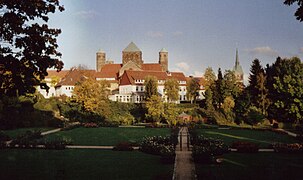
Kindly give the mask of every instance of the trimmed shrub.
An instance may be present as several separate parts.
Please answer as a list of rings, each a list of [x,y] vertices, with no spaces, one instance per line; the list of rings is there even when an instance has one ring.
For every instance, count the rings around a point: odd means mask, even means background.
[[[119,143],[115,146],[114,146],[113,150],[116,151],[132,151],[133,149],[132,145],[128,142],[123,142]]]
[[[223,154],[228,152],[228,146],[224,144],[224,142],[223,141],[219,139],[207,138],[203,136],[193,136],[195,137],[191,137],[191,144],[193,145],[192,154],[193,157],[195,162],[200,163],[212,163],[216,162],[216,157],[219,156],[223,155]]]
[[[238,142],[233,142],[232,146],[230,147],[238,150],[237,151],[237,152],[246,153],[257,153],[259,149],[259,145],[254,143],[248,142],[236,141]]]
[[[302,144],[297,143],[289,144],[280,143],[276,143],[272,145],[275,152],[284,153],[296,153],[303,152],[303,144],[301,143]]]
[[[73,142],[69,139],[67,139],[63,137],[57,137],[53,139],[46,139],[43,144],[44,144],[45,148],[48,149],[52,149],[61,150],[65,149],[67,145],[71,145],[72,143]]]
[[[24,134],[20,135],[14,139],[12,141],[10,144],[11,147],[15,147],[17,145],[21,148],[29,148],[33,147],[33,148],[37,146],[38,145],[40,141],[38,141],[42,138],[41,131],[26,131]]]

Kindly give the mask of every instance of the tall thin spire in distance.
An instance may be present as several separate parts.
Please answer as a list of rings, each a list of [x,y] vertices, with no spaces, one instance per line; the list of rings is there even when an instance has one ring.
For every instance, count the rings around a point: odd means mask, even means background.
[[[236,50],[236,59],[235,66],[239,66],[239,62],[238,51],[238,47]]]

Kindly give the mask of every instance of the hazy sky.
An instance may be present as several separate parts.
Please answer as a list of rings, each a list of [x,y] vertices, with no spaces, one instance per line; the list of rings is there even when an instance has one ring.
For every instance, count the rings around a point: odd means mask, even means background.
[[[112,59],[117,63],[121,63],[122,51],[132,40],[142,50],[144,63],[158,62],[158,53],[161,48],[166,48],[169,53],[169,71],[182,71],[187,75],[201,75],[208,66],[212,67],[216,73],[220,66],[223,70],[232,68],[234,64],[236,47],[239,49],[239,58],[245,74],[249,74],[250,65],[253,59],[258,58],[263,65],[274,62],[277,56],[286,57],[298,56],[303,60],[303,25],[293,17],[297,5],[291,7],[283,5],[283,0],[154,0],[62,0],[61,2],[65,7],[65,11],[51,16],[50,26],[61,28],[63,33],[58,37],[59,49],[63,54],[63,59],[66,69],[79,64],[84,64],[91,68],[95,68],[95,53],[102,48],[106,53],[107,58]]]

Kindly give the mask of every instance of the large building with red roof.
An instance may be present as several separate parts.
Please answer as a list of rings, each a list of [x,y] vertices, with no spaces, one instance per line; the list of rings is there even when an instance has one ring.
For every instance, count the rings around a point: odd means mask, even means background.
[[[111,94],[108,98],[114,101],[139,103],[143,101],[145,97],[144,92],[144,80],[146,76],[155,76],[158,80],[158,92],[162,97],[165,102],[166,98],[164,91],[164,84],[167,79],[175,78],[179,83],[179,91],[180,99],[178,102],[186,100],[186,76],[181,72],[168,72],[168,51],[164,48],[159,51],[159,61],[156,63],[144,63],[142,56],[142,51],[137,47],[135,43],[131,42],[122,52],[122,63],[116,64],[112,61],[106,59],[106,54],[103,50],[99,50],[96,54],[96,70],[80,70],[73,68],[69,71],[62,71],[58,73],[54,71],[48,71],[49,75],[45,78],[50,86],[51,93],[38,89],[46,98],[53,96],[60,96],[65,95],[71,97],[75,84],[89,76],[93,77],[97,80],[106,80],[110,82],[110,86]],[[59,80],[56,84],[50,83],[55,76]]]

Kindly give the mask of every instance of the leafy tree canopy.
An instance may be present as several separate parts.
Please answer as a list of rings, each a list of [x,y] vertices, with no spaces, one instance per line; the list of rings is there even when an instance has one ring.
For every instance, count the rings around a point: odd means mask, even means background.
[[[178,100],[179,96],[179,84],[177,80],[175,79],[170,79],[166,80],[166,81],[164,85],[165,93],[168,99],[168,102],[174,102]]]
[[[41,82],[47,74],[47,68],[55,68],[60,71],[63,67],[63,63],[59,58],[61,57],[61,53],[57,51],[58,46],[56,38],[62,31],[59,29],[52,29],[47,25],[49,13],[54,13],[58,10],[63,12],[64,8],[59,4],[59,0],[37,0],[33,1],[23,0],[1,0],[0,3],[0,95],[16,96],[28,93],[32,93],[36,90],[33,86],[41,84]],[[44,83],[44,88],[47,88]]]
[[[89,78],[85,80],[80,82],[75,86],[73,94],[74,94],[74,97],[78,103],[81,103],[86,111],[91,112],[97,114],[101,114],[105,116],[107,116],[108,112],[108,105],[109,107],[108,101],[109,101],[107,96],[108,94],[108,89],[109,85],[107,81],[98,81],[93,78]]]
[[[205,89],[207,89],[215,82],[216,78],[216,76],[212,68],[211,67],[207,67],[204,74],[205,82]]]
[[[158,95],[158,81],[156,77],[152,76],[147,76],[145,79],[144,83],[145,89],[145,94],[147,99],[152,97],[154,95]]]
[[[296,2],[298,6],[299,6],[294,15],[296,16],[296,19],[302,22],[303,20],[303,0],[285,0],[284,3],[285,4],[290,6],[291,5],[295,3]]]
[[[197,93],[200,88],[200,86],[197,80],[193,78],[191,78],[187,83],[187,93],[186,95],[189,101],[190,99],[191,103],[193,101],[195,102],[196,101]]]
[[[164,105],[162,101],[161,97],[160,97],[156,95],[152,95],[151,97],[147,99],[146,104],[147,112],[146,117],[154,122],[160,122],[164,112]]]

